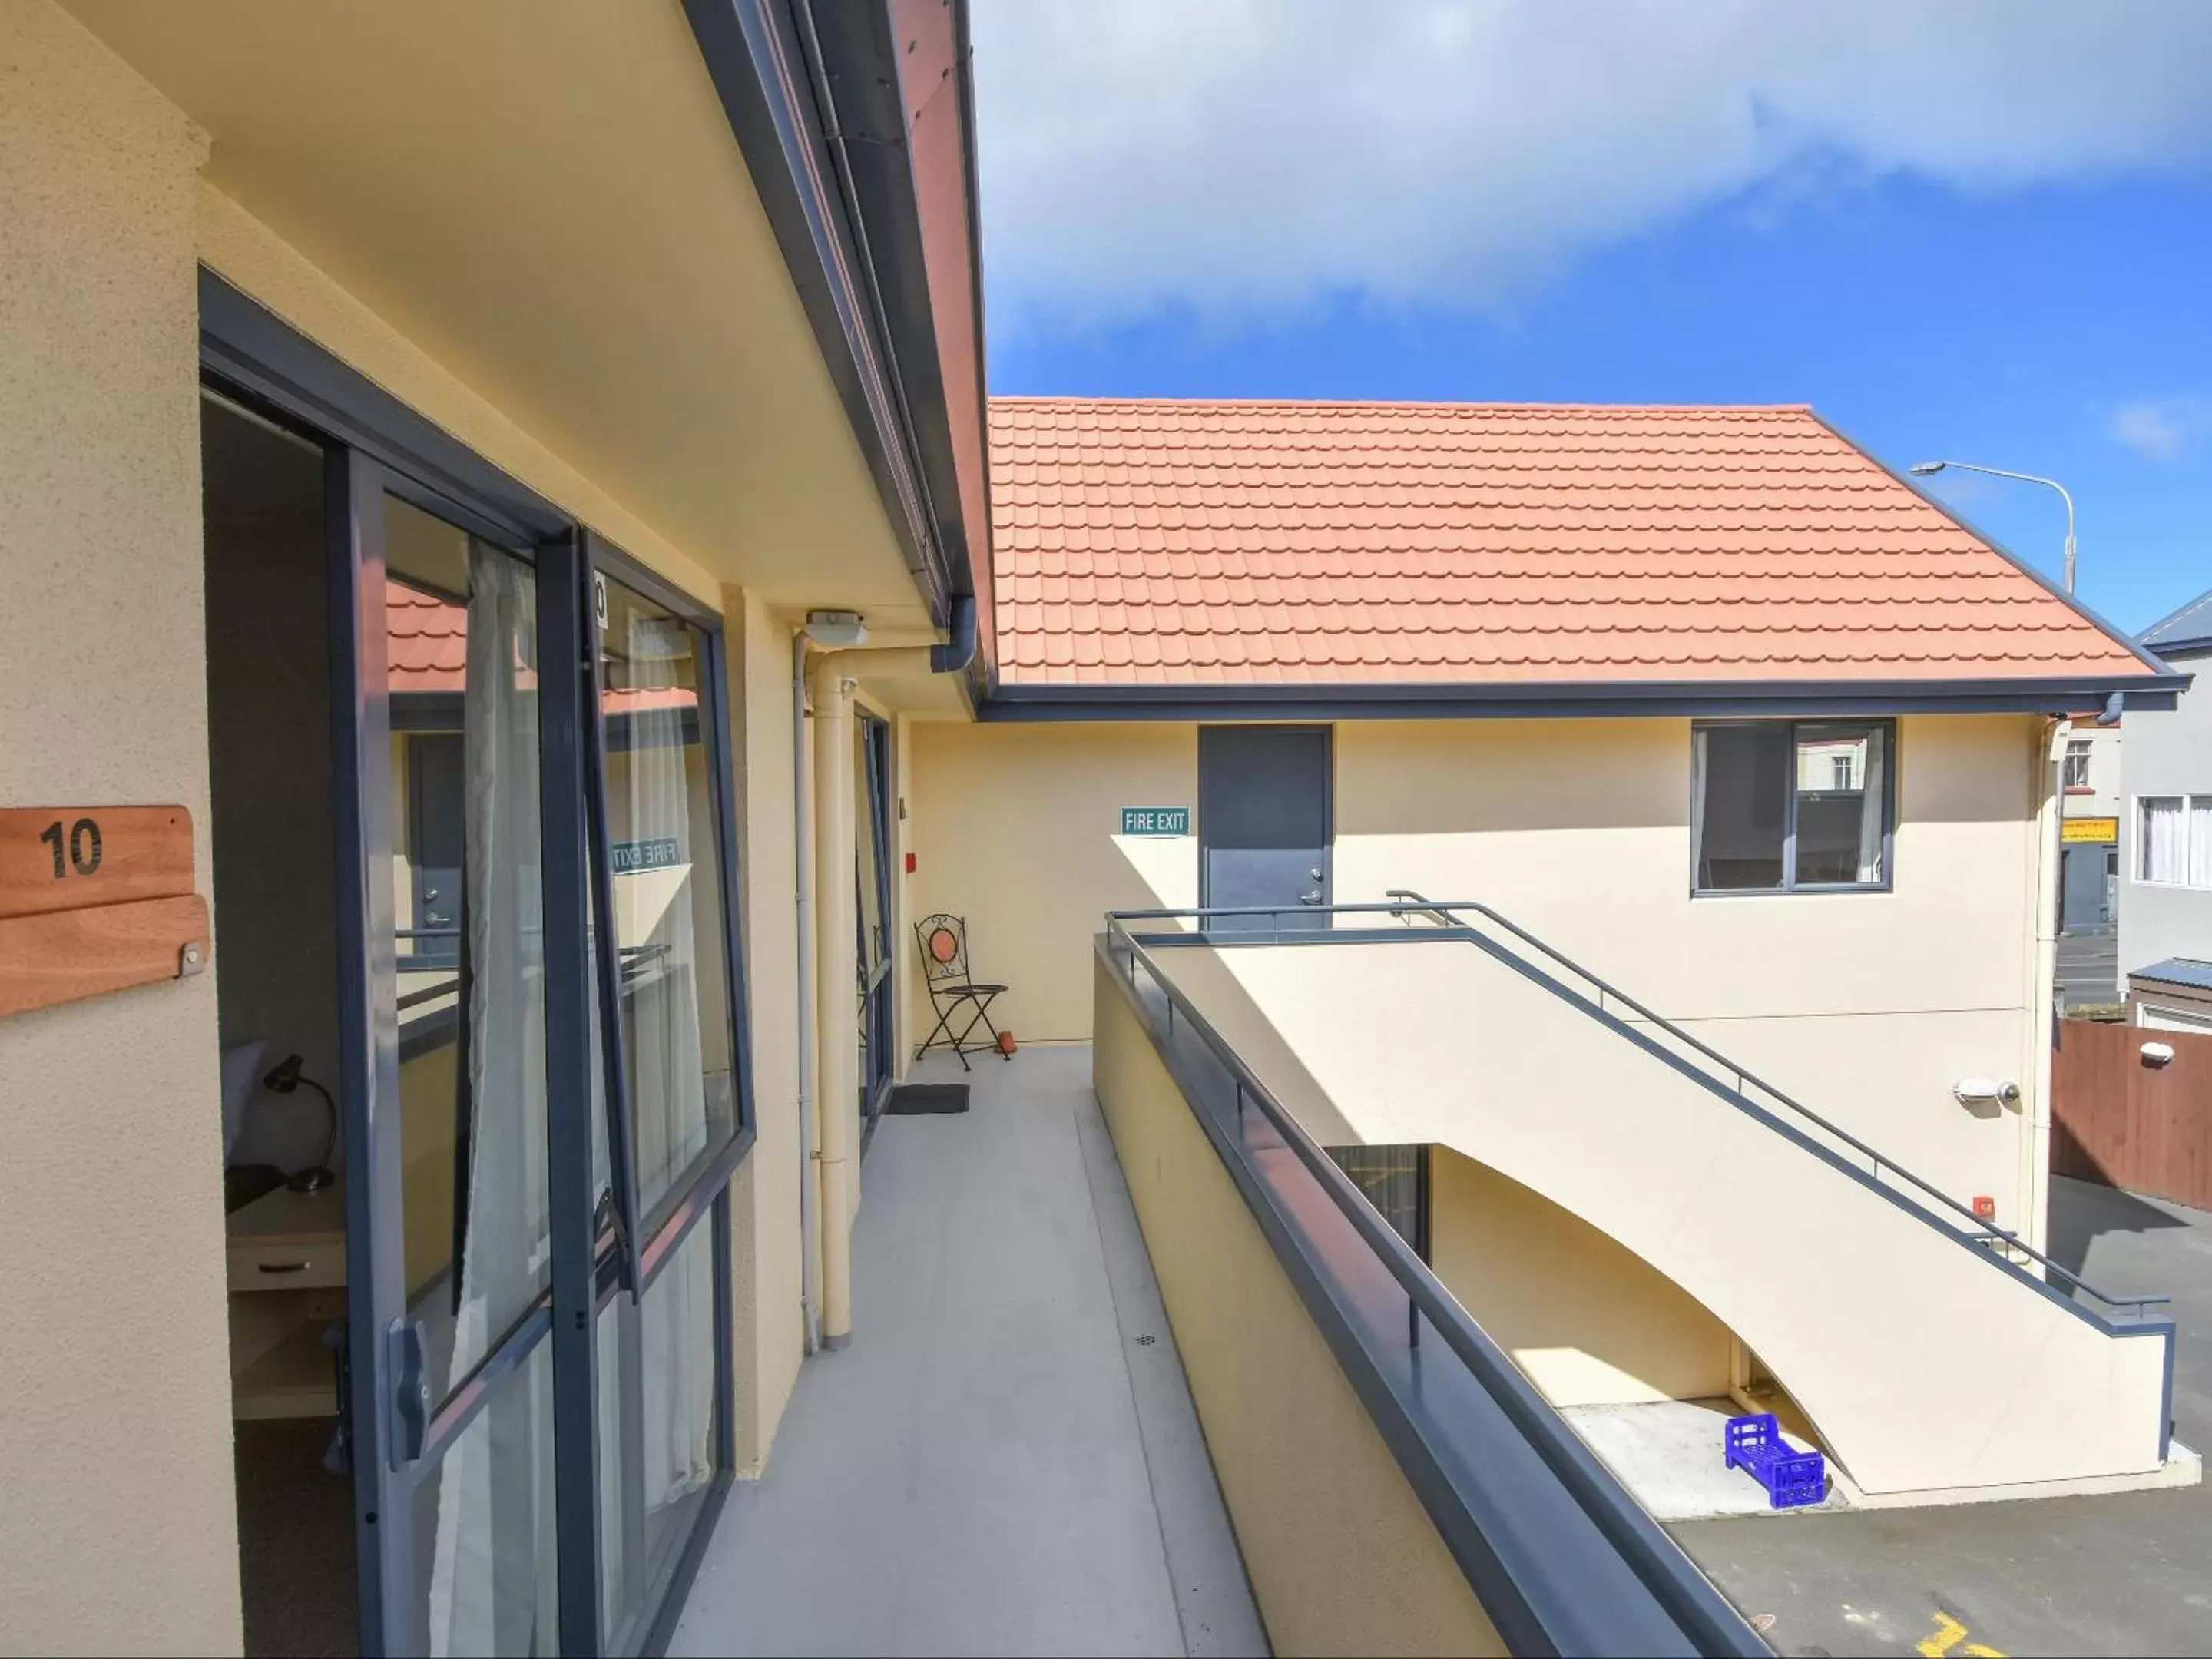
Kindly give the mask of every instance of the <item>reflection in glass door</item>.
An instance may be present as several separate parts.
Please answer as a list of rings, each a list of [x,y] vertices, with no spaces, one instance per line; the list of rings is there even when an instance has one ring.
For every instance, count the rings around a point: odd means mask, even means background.
[[[535,572],[528,560],[389,492],[382,499],[384,679],[390,737],[382,771],[390,834],[397,1126],[397,1179],[378,1220],[397,1224],[404,1297],[386,1334],[391,1362],[418,1409],[396,1420],[410,1485],[399,1644],[431,1656],[556,1650],[551,1369],[543,1341],[550,1285],[546,1026]]]
[[[601,1261],[603,1280],[644,1280],[641,1297],[616,1292],[600,1307],[596,1329],[603,1629],[613,1650],[636,1649],[716,1474],[715,1234],[684,1233],[734,1143],[741,1116],[720,855],[721,792],[710,747],[713,673],[705,630],[639,588],[640,573],[594,568],[591,613],[595,638],[596,792],[603,805],[594,894],[604,891],[615,923],[611,940],[593,934],[596,1004],[612,1006],[614,1111],[595,1113],[595,1162],[614,1210],[628,1209],[638,1246],[626,1270],[611,1242]],[[617,1192],[625,1167],[635,1182],[634,1195]],[[616,1161],[605,1137],[611,1130],[626,1156]],[[595,549],[594,566],[613,562]]]
[[[714,713],[723,702],[717,637],[646,580],[602,581],[620,561],[574,533],[536,544],[343,448],[330,458],[348,507],[341,598],[341,825],[350,825],[343,899],[349,1370],[365,1651],[439,1655],[635,1652],[653,1641],[674,1579],[730,1475],[727,1181],[747,1142],[740,970],[724,897],[733,886],[729,794]]]
[[[860,1000],[860,1109],[865,1124],[871,1124],[884,1107],[894,1068],[891,992],[893,979],[890,940],[890,727],[886,721],[861,711],[855,721],[855,787],[858,941],[857,955]]]

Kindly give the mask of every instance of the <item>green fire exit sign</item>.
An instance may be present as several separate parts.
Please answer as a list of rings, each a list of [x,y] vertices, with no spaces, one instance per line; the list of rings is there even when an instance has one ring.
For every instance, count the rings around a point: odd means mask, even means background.
[[[1189,832],[1189,810],[1187,806],[1170,807],[1126,807],[1121,808],[1121,833],[1125,836],[1187,836]]]

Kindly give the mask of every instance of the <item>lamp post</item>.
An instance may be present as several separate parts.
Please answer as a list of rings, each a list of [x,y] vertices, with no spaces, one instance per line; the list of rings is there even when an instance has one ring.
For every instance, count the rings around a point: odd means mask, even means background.
[[[1907,469],[1911,475],[1924,477],[1952,468],[2044,485],[2055,490],[2065,503],[2067,516],[2067,531],[2064,545],[2063,587],[2069,597],[2075,592],[2075,547],[2074,505],[2068,491],[2055,480],[2038,475],[1951,460],[1940,460],[1915,464]]]

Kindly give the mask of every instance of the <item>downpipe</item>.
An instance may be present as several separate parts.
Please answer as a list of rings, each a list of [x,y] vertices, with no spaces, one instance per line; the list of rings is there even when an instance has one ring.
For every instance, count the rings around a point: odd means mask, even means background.
[[[804,628],[794,635],[792,684],[796,944],[798,1110],[802,1243],[802,1308],[805,1355],[811,1356],[821,1346],[821,1327],[818,1288],[817,1214],[818,1158],[811,1084],[814,1060],[813,1004],[806,991],[813,978],[811,821],[808,769],[806,662],[810,639]]]
[[[2046,737],[2036,764],[2036,842],[2033,932],[2030,946],[2032,981],[2029,1004],[2029,1039],[2033,1044],[2033,1092],[2024,1115],[2021,1183],[2027,1213],[2012,1224],[2034,1249],[2045,1250],[2048,1234],[2049,1167],[2054,1042],[2057,1037],[2057,946],[2062,884],[2063,765],[2068,741],[2074,728],[2071,719],[2062,717],[2046,722]]]
[[[809,1234],[810,1252],[819,1241],[819,1295],[808,1311],[819,1316],[819,1346],[835,1351],[849,1342],[852,1326],[851,1229],[858,1202],[859,1111],[853,1025],[832,1014],[855,988],[852,942],[857,936],[856,896],[851,883],[830,878],[830,872],[854,867],[857,847],[852,753],[854,694],[861,672],[884,678],[963,672],[974,657],[977,625],[972,597],[955,598],[946,643],[925,647],[870,647],[860,642],[819,653],[811,665],[813,716],[813,870],[820,875],[812,915],[814,939],[801,972],[802,1001],[811,965],[815,1007],[811,1020],[815,1051],[814,1122],[817,1124],[819,1197]],[[803,673],[808,635],[801,634],[798,667]]]

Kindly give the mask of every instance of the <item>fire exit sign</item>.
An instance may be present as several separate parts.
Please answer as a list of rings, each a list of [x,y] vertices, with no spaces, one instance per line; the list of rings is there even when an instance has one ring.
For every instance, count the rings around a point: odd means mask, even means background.
[[[1189,834],[1189,809],[1186,806],[1167,807],[1125,807],[1121,809],[1121,835],[1138,836],[1179,836]]]

